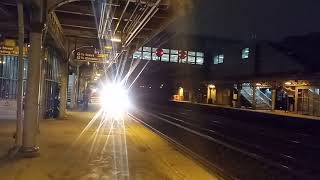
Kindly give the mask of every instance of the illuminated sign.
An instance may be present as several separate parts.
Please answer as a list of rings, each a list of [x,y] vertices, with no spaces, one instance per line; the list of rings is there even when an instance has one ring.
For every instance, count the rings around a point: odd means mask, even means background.
[[[5,55],[18,55],[19,53],[19,49],[20,48],[16,47],[0,46],[0,54]],[[23,48],[23,53],[26,57],[27,52],[27,48]]]
[[[108,59],[108,54],[102,54],[90,53],[77,51],[76,54],[76,60],[79,61],[93,62],[104,63],[106,59],[107,57]]]

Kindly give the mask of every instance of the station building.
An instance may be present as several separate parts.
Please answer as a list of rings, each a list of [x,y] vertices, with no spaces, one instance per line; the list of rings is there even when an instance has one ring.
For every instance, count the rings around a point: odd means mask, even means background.
[[[314,40],[319,35],[313,34],[301,37],[293,37],[286,39],[281,42],[273,42],[253,40],[247,41],[239,41],[221,38],[195,37],[180,35],[171,36],[164,35],[168,40],[165,42],[158,37],[150,43],[138,49],[131,57],[135,60],[142,60],[144,65],[148,60],[148,68],[146,68],[140,77],[141,81],[137,84],[137,88],[141,91],[148,94],[154,94],[149,97],[169,98],[173,100],[212,104],[242,108],[258,109],[265,110],[278,110],[307,115],[320,116],[320,95],[319,70],[316,57],[316,48],[320,46]],[[156,53],[157,49],[163,50],[163,55],[159,58]],[[187,57],[181,59],[179,54],[183,50]],[[161,92],[169,96],[161,96]]]

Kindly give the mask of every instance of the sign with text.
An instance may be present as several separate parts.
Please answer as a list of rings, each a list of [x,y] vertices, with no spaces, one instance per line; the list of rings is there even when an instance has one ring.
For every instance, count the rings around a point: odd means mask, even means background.
[[[20,48],[16,47],[0,46],[0,54],[5,55],[18,55],[19,53],[19,49]],[[24,48],[23,51],[24,56],[28,55],[27,54],[27,48]]]
[[[94,62],[100,63],[104,63],[106,60],[107,57],[108,59],[108,54],[104,54],[90,53],[86,52],[76,51],[75,57],[77,61]]]

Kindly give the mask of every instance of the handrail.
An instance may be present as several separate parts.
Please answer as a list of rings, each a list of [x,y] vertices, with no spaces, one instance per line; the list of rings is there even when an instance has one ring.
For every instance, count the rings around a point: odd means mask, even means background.
[[[272,101],[269,97],[264,94],[260,89],[257,89],[256,91],[258,96],[269,106],[271,107]]]
[[[251,99],[252,94],[251,96],[244,88],[243,90],[242,88],[241,93],[251,104],[252,102],[252,97]]]
[[[272,103],[271,99],[266,96],[261,90],[257,89],[256,88],[256,93],[257,99],[255,100],[260,100],[261,102],[269,107],[271,107],[271,103]],[[241,93],[250,103],[253,103],[252,99],[253,93],[253,89],[250,87],[245,86],[245,87],[242,88]]]

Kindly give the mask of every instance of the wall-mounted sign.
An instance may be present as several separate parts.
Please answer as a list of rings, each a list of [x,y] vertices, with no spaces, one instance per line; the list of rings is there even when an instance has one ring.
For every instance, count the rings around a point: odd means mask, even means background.
[[[0,54],[5,55],[18,55],[19,53],[19,49],[20,48],[16,47],[0,46]],[[27,48],[24,48],[23,53],[25,57],[27,54]]]

